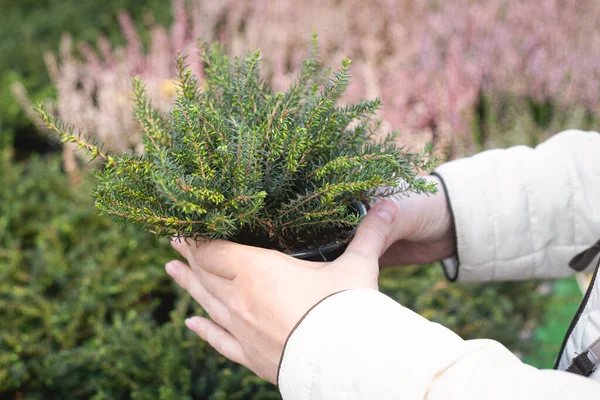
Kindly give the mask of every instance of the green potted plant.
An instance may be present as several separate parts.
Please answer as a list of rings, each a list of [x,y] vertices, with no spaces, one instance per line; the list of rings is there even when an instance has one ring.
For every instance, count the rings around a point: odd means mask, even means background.
[[[144,134],[144,154],[109,154],[102,151],[102,146],[85,140],[70,127],[50,115],[40,106],[37,110],[49,128],[61,136],[63,141],[75,143],[104,161],[103,168],[96,171],[99,181],[94,193],[97,208],[120,221],[133,223],[160,236],[199,239],[226,239],[246,244],[275,249],[304,259],[331,260],[341,253],[366,209],[363,204],[375,197],[434,192],[436,187],[416,175],[419,170],[432,167],[428,152],[412,153],[396,146],[393,133],[382,138],[378,133],[381,124],[373,117],[380,105],[379,99],[342,106],[335,105],[348,86],[350,60],[343,60],[341,69],[328,78],[329,73],[319,65],[315,38],[311,56],[303,62],[300,74],[286,93],[275,93],[261,77],[259,71],[259,51],[231,61],[218,45],[200,44],[206,77],[201,85],[186,66],[184,57],[178,57],[178,90],[174,108],[166,115],[153,108],[145,93],[144,83],[134,78],[134,113]]]

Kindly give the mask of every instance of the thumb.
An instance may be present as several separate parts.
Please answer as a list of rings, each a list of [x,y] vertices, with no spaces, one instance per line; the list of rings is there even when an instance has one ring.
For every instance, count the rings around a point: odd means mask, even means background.
[[[371,208],[366,216],[361,221],[356,232],[345,253],[355,254],[370,259],[378,260],[386,248],[386,243],[392,232],[398,212],[398,205],[393,200],[386,200],[376,204]]]

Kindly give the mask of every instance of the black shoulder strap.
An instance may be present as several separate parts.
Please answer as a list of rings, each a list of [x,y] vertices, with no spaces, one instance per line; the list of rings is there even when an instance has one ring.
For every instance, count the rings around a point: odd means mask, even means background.
[[[596,285],[596,282],[600,268],[600,258],[596,265],[596,267],[590,283],[582,300],[578,308],[576,313],[571,322],[563,340],[562,344],[554,365],[554,369],[558,369],[559,365],[561,361],[565,351],[566,345],[580,317],[587,305],[587,303]],[[579,263],[575,259],[579,259],[580,256],[584,258],[583,254],[590,250],[590,249],[573,259],[576,261],[572,261],[572,263]],[[585,269],[585,265],[584,267],[581,269]],[[582,354],[586,352],[584,351]],[[585,363],[585,359],[583,362]]]
[[[576,271],[580,272],[587,268],[591,264],[594,259],[600,252],[600,240],[593,245],[593,246],[579,254],[574,257],[569,263],[569,267]]]
[[[584,376],[590,376],[600,364],[600,336],[594,342],[572,360],[571,364],[566,371]],[[581,271],[588,267],[600,252],[600,240],[590,248],[574,257],[569,264],[571,268],[577,271]],[[590,286],[592,286],[594,282],[592,282]]]

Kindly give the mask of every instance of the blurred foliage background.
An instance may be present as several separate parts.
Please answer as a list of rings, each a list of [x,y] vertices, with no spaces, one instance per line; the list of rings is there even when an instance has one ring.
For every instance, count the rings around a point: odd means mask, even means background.
[[[445,161],[489,148],[520,144],[533,145],[566,128],[596,129],[600,99],[600,3],[594,0],[457,0],[452,2],[395,0],[224,0],[149,0],[59,0],[35,1],[0,0],[0,397],[14,399],[70,398],[77,399],[278,399],[277,389],[224,359],[185,329],[182,320],[188,315],[202,312],[164,276],[163,264],[175,255],[166,242],[98,216],[90,195],[94,182],[85,171],[99,165],[86,163],[71,147],[62,146],[49,137],[31,112],[31,103],[42,101],[55,113],[116,149],[141,151],[130,112],[131,77],[139,75],[146,81],[153,101],[167,111],[173,98],[174,58],[179,50],[186,54],[193,70],[202,80],[202,64],[193,48],[197,37],[220,41],[233,56],[259,47],[265,60],[265,77],[277,88],[288,86],[306,52],[313,29],[319,34],[323,62],[334,68],[344,56],[353,59],[353,80],[346,100],[381,97],[384,105],[380,115],[386,128],[401,130],[400,142],[417,148],[431,140]],[[572,278],[553,285],[544,282],[453,284],[446,282],[438,265],[383,270],[380,282],[382,290],[406,306],[468,338],[483,337],[498,339],[535,366],[550,367],[581,293]]]
[[[40,136],[11,92],[11,85],[16,82],[21,82],[30,92],[34,100],[38,101],[55,96],[56,92],[52,85],[43,60],[44,52],[58,50],[61,36],[68,32],[79,40],[94,43],[99,35],[106,35],[114,44],[123,44],[124,40],[118,24],[118,14],[125,9],[140,17],[136,20],[139,27],[143,24],[143,17],[149,13],[165,25],[172,20],[170,3],[159,0],[140,1],[136,0],[111,0],[106,2],[91,0],[49,0],[41,2],[30,0],[0,0],[0,68],[0,124],[2,139],[0,145],[10,143],[16,139],[16,148],[41,152],[48,150],[48,141]]]

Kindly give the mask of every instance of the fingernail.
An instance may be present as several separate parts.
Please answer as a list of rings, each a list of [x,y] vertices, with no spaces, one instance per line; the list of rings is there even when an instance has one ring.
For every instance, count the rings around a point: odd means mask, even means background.
[[[397,215],[398,211],[398,206],[393,200],[387,200],[376,204],[374,208],[377,216],[382,219],[387,223],[392,223],[395,219]]]
[[[167,274],[173,278],[175,278],[176,274],[176,268],[173,262],[168,262],[165,267]]]

